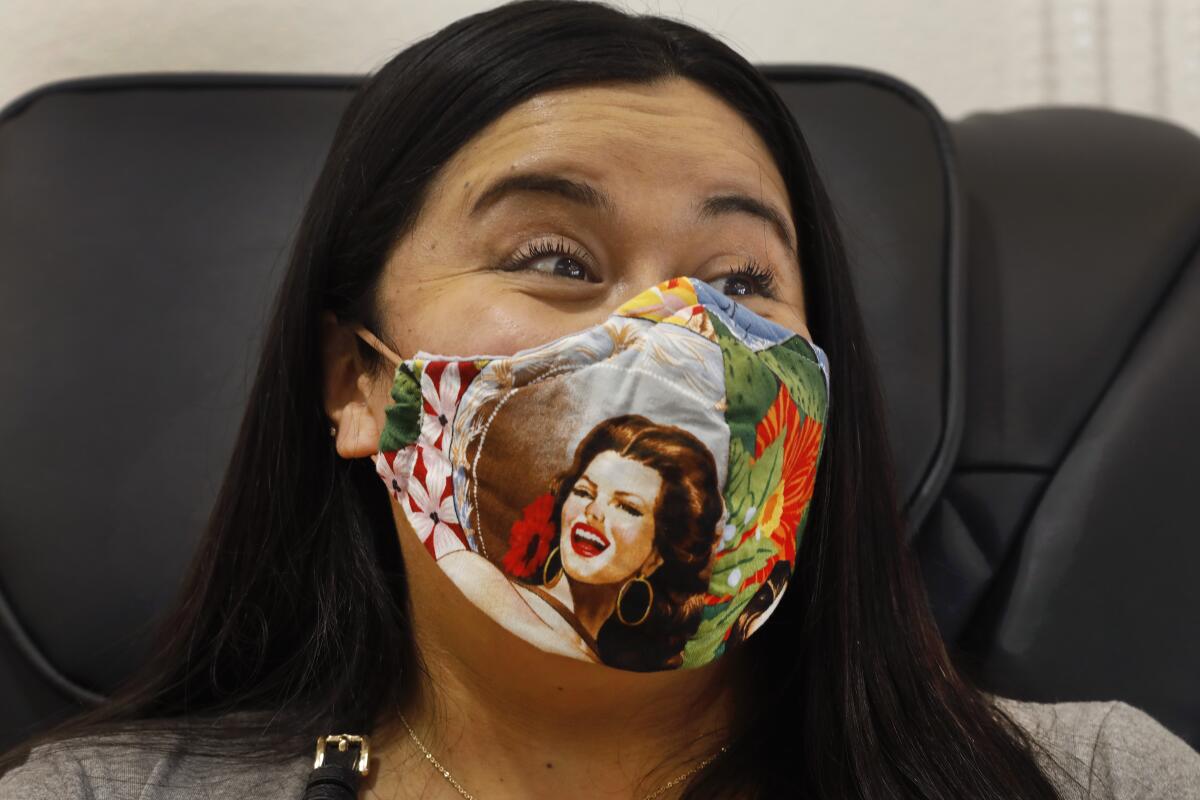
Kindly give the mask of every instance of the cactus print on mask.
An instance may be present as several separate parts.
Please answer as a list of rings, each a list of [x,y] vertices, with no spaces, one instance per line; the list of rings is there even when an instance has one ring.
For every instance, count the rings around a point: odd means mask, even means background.
[[[791,577],[808,515],[822,449],[830,394],[828,361],[823,351],[800,334],[767,320],[698,279],[675,278],[645,290],[594,327],[506,356],[444,356],[424,352],[404,361],[363,328],[358,333],[397,365],[375,463],[377,472],[428,553],[467,597],[502,626],[545,651],[617,668],[650,671],[703,666],[748,639],[774,612]]]

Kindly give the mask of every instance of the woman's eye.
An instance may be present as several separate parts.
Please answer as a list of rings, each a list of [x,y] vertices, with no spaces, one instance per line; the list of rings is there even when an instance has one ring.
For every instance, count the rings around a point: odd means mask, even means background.
[[[770,269],[765,268],[756,260],[751,258],[726,275],[709,282],[716,290],[731,296],[751,296],[756,295],[774,299],[777,295],[775,273]]]
[[[560,276],[578,280],[590,280],[590,274],[587,265],[587,257],[576,247],[562,239],[550,241],[538,241],[529,244],[519,250],[499,265],[498,269],[505,271],[520,271],[528,269],[554,276]]]
[[[586,280],[587,276],[586,268],[570,257],[559,256],[555,258],[536,259],[529,262],[529,266],[537,271],[542,271],[561,276]],[[539,264],[546,264],[548,267],[538,267]]]
[[[638,509],[633,506],[626,503],[619,503],[618,506],[627,513],[636,517],[640,517],[644,514]]]
[[[590,493],[584,489],[579,487],[572,488],[572,494],[581,497],[585,498],[590,499],[591,497]]]

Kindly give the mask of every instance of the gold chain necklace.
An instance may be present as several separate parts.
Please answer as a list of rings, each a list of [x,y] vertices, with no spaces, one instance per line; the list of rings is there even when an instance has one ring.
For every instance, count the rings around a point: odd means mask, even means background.
[[[424,754],[426,760],[430,762],[439,773],[457,790],[460,795],[468,800],[475,800],[474,796],[467,792],[436,759],[415,734],[402,713],[400,717],[410,736]],[[694,767],[663,785],[650,794],[646,795],[642,800],[653,800],[661,795],[665,791],[706,766],[719,755],[727,751],[727,746],[722,745],[718,752],[706,758]]]

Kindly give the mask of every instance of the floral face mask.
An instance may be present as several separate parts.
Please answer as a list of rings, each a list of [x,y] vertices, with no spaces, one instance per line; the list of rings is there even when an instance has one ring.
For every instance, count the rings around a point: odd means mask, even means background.
[[[802,336],[760,316],[700,280],[674,277],[626,302],[601,324],[507,356],[444,356],[422,352],[404,361],[361,325],[358,334],[397,365],[374,465],[430,556],[467,597],[502,626],[543,650],[631,671],[702,667],[746,640],[772,614],[786,588],[809,513],[829,404],[829,366],[824,351]]]

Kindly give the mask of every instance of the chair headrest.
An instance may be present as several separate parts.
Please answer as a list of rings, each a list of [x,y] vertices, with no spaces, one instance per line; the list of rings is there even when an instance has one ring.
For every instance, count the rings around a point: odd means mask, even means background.
[[[289,243],[342,113],[361,77],[167,74],[106,77],[54,83],[20,98],[0,112],[0,247],[5,291],[0,292],[0,333],[8,344],[0,390],[0,436],[7,453],[0,466],[0,584],[25,655],[47,680],[85,700],[119,681],[144,654],[150,624],[173,597],[213,503],[243,409],[270,301],[285,265]],[[778,66],[763,68],[798,118],[841,218],[856,281],[882,373],[901,489],[915,524],[929,507],[950,465],[961,421],[958,357],[959,229],[954,175],[944,122],[923,96],[897,80],[861,69]]]

